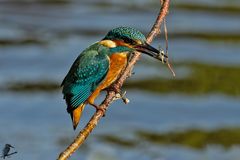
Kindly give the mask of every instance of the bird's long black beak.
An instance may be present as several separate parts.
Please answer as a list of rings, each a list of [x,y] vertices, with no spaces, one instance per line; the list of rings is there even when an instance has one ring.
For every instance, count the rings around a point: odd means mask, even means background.
[[[144,53],[154,58],[163,62],[164,63],[166,63],[166,60],[167,56],[165,55],[163,50],[160,50],[160,51],[156,49],[147,43],[146,43],[139,45],[135,46],[135,49],[140,52]]]

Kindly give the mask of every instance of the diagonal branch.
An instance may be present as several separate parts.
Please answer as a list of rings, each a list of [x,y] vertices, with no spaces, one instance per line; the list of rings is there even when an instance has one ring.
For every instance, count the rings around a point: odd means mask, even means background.
[[[99,109],[92,117],[85,127],[82,129],[78,135],[71,144],[67,147],[65,151],[64,151],[59,155],[58,160],[65,160],[69,158],[81,145],[96,126],[103,115],[103,112]],[[139,59],[141,54],[138,52],[134,52],[134,53],[131,59],[130,59],[126,68],[121,74],[118,79],[113,85],[114,90],[108,91],[107,95],[105,99],[101,104],[102,105],[98,106],[104,109],[107,110],[110,105],[114,100],[116,96],[117,92],[116,91],[120,90],[124,82],[127,78],[131,72],[135,64]],[[169,7],[170,0],[160,0],[163,1],[162,6],[159,13],[157,18],[150,32],[147,37],[147,43],[151,43],[155,36],[156,37],[160,32],[160,27],[162,23],[165,16],[167,15]]]

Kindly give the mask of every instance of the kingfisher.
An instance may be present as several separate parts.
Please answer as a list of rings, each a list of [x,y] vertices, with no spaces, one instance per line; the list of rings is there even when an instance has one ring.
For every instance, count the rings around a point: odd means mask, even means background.
[[[166,62],[165,58],[168,58],[164,54],[163,50],[160,51],[151,46],[146,42],[146,38],[141,32],[134,28],[130,27],[119,27],[111,30],[106,35],[102,40],[97,42],[93,44],[87,48],[77,57],[63,81],[61,85],[63,87],[62,92],[67,105],[67,111],[70,115],[72,120],[73,129],[75,130],[78,124],[83,111],[86,104],[88,104],[94,107],[98,110],[102,110],[104,114],[104,111],[99,106],[94,103],[100,92],[110,87],[113,82],[117,80],[118,77],[121,72],[125,68],[127,64],[131,53],[135,51],[142,52],[163,62]]]
[[[9,153],[11,148],[15,148],[13,146],[9,144],[5,144],[5,146],[3,150],[2,151],[2,157],[4,160],[6,156],[7,157],[15,153],[16,152],[11,153],[10,155]]]

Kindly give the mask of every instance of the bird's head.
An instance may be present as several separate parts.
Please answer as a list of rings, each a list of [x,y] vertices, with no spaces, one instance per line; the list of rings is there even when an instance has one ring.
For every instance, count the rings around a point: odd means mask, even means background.
[[[109,47],[112,53],[125,52],[134,51],[138,51],[144,53],[161,61],[165,62],[165,59],[166,57],[163,50],[160,50],[160,51],[149,45],[146,41],[146,37],[139,31],[133,28],[129,27],[119,27],[109,31],[105,37],[100,43],[107,47]]]
[[[13,146],[9,144],[5,144],[5,147],[8,147],[11,148],[9,147],[14,148]]]

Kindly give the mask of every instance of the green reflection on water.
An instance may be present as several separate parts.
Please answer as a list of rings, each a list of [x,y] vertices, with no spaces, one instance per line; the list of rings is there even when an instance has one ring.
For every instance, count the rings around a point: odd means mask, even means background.
[[[196,149],[202,149],[206,147],[208,145],[219,145],[226,148],[227,149],[235,145],[239,145],[240,143],[240,128],[226,128],[222,129],[219,129],[210,131],[206,131],[198,129],[194,129],[183,131],[179,131],[164,133],[159,133],[144,131],[137,131],[136,134],[140,139],[150,142],[150,143],[170,145],[174,144],[177,145],[181,145],[189,147]]]
[[[71,3],[71,0],[39,0],[38,2],[42,3],[51,4],[57,5],[62,4],[67,4]]]
[[[27,45],[45,45],[49,42],[42,40],[38,39],[33,37],[34,38],[30,38],[14,39],[0,39],[0,47],[3,46],[7,46],[11,45],[12,46]]]
[[[212,5],[202,4],[186,3],[178,3],[174,4],[174,7],[178,9],[193,11],[196,11],[209,12],[217,14],[220,13],[227,13],[236,14],[240,13],[240,6],[235,4],[234,6],[234,4],[228,5],[230,4],[224,5]]]
[[[219,93],[231,96],[240,96],[240,85],[239,81],[240,77],[240,66],[220,66],[209,64],[192,63],[188,63],[184,64],[175,65],[176,67],[180,66],[184,66],[188,68],[192,71],[189,76],[185,77],[181,79],[174,78],[170,79],[155,77],[146,78],[142,79],[140,78],[136,80],[131,81],[127,81],[123,86],[128,89],[137,89],[146,91],[154,93],[182,93],[192,95],[200,94]],[[60,89],[60,82],[50,81],[46,81],[42,81],[34,82],[11,82],[5,87],[0,87],[3,90],[22,92],[32,92],[41,91],[46,92],[55,91]]]
[[[187,77],[183,79],[173,79],[153,78],[133,81],[126,83],[125,87],[129,89],[139,89],[151,92],[158,93],[168,93],[175,92],[189,94],[197,94],[216,93],[220,93],[235,96],[240,95],[240,85],[239,81],[240,77],[240,66],[233,67],[235,66],[220,66],[208,64],[192,63],[190,64],[184,64],[179,66],[185,66],[191,69],[192,73]]]
[[[60,89],[60,82],[59,84],[55,82],[51,81],[41,81],[37,82],[12,82],[7,85],[7,88],[2,87],[2,90],[8,90],[16,92],[35,92],[44,91],[46,92],[55,91],[59,89]],[[0,89],[1,91],[1,87]]]
[[[16,5],[21,5],[36,4],[40,4],[53,5],[57,5],[55,6],[59,5],[72,3],[72,1],[70,0],[31,0],[33,1],[25,0],[11,0],[10,3]]]
[[[127,139],[120,137],[117,135],[110,135],[98,136],[96,137],[105,143],[122,147],[127,148],[135,148],[147,143],[159,145],[178,145],[195,149],[203,149],[209,145],[218,145],[223,147],[226,149],[228,149],[233,146],[238,145],[240,144],[240,128],[223,128],[221,129],[212,130],[208,131],[199,129],[193,129],[181,131],[173,131],[161,133],[159,132],[155,132],[144,130],[139,130],[135,132],[135,134],[134,139]]]
[[[189,39],[193,40],[195,39],[207,41],[216,42],[224,42],[239,43],[240,41],[240,34],[236,33],[222,33],[204,32],[200,32],[196,33],[192,32],[180,32],[178,33],[170,33],[169,35],[170,39]]]
[[[104,142],[107,143],[114,144],[119,146],[132,148],[137,146],[137,142],[133,140],[129,140],[128,138],[128,140],[118,137],[114,135],[100,135],[102,136],[98,136],[98,140],[99,139]]]

